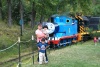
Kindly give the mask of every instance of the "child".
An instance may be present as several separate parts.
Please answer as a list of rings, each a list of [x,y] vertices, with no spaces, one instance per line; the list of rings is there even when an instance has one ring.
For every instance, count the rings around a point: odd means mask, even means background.
[[[45,41],[47,44],[49,35],[48,32],[48,27],[46,26],[44,26],[42,30],[42,31],[45,35]]]
[[[97,39],[98,38],[94,37],[94,41],[95,47],[97,44]]]
[[[47,48],[47,44],[45,43],[45,39],[43,37],[41,40],[41,43],[38,43],[39,56],[39,64],[42,64],[44,60],[45,63],[47,63],[45,55],[45,52]]]
[[[44,26],[42,32],[43,30],[43,33],[47,36],[45,37],[49,37],[48,31],[48,27],[46,26]]]

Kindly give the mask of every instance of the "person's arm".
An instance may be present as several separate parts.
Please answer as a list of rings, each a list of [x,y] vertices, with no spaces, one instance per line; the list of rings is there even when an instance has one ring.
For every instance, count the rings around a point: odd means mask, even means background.
[[[35,35],[36,33],[37,38],[41,38],[45,37],[44,33],[40,34],[41,33],[36,30]]]
[[[38,50],[40,50],[40,43],[37,44]]]
[[[40,50],[39,46],[38,49],[39,50]]]
[[[39,38],[41,38],[45,37],[45,35],[41,35],[37,34],[35,35]]]
[[[46,50],[49,46],[48,43],[47,45],[46,43]]]
[[[40,50],[40,46],[41,45],[37,44],[38,50]]]

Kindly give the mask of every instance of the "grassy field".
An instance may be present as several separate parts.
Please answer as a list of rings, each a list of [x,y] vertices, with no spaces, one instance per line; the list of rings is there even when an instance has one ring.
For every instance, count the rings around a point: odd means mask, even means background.
[[[12,27],[8,27],[7,23],[6,23],[2,21],[0,21],[0,63],[10,60],[18,57],[18,44],[17,44],[11,48],[6,50],[2,51],[1,50],[5,49],[11,46],[18,41],[18,37],[20,37],[21,37],[21,39],[21,41],[27,41],[31,39],[32,35],[36,34],[34,32],[37,27],[38,26],[33,27],[35,28],[33,29],[27,25],[28,26],[25,25],[23,30],[23,34],[22,38],[20,35],[20,26],[18,25],[13,25]],[[31,52],[31,47],[33,46],[31,46],[33,43],[33,41],[32,41],[25,43],[21,43],[21,55],[27,54]],[[2,67],[2,66],[7,67],[9,66],[5,66],[3,65],[8,64],[6,63],[1,66],[1,64],[0,65],[0,67]],[[36,42],[35,40],[34,43]],[[34,49],[36,48],[35,46]]]
[[[97,43],[99,44],[95,46],[93,42],[94,41],[87,41],[89,42],[79,43],[76,45],[69,46],[62,48],[50,51],[50,54],[48,50],[48,56],[49,60],[48,64],[44,64],[40,65],[38,63],[36,60],[37,56],[35,54],[35,63],[33,66],[32,62],[32,58],[29,63],[27,63],[25,62],[27,62],[30,60],[28,59],[23,62],[22,60],[22,63],[26,63],[21,65],[23,67],[100,67],[100,43]],[[17,65],[13,66],[11,67],[16,67]]]
[[[35,57],[35,63],[33,66],[32,62],[32,58],[30,59],[31,56],[28,57],[30,58],[24,57],[26,58],[21,58],[22,63],[26,63],[21,65],[23,67],[100,67],[100,44],[99,42],[97,46],[94,46],[93,41],[89,41],[84,43],[79,43],[76,45],[69,46],[62,48],[50,51],[50,54],[48,50],[48,53],[49,63],[47,64],[39,65],[37,61],[36,62],[37,56],[36,54]],[[18,38],[20,35],[20,26],[12,26],[10,29],[5,23],[1,22],[0,23],[0,50],[4,49],[10,46],[15,43],[18,39]],[[8,50],[1,52],[0,53],[0,63],[14,58],[18,57],[18,45],[15,45],[14,47]],[[34,46],[34,50],[38,49],[36,47],[36,43],[35,45],[32,41],[28,43],[24,43],[22,44],[21,42],[21,55],[22,55],[32,52],[31,49],[33,43]],[[22,41],[26,41],[30,39],[33,34],[34,36],[34,32],[37,27],[33,29],[30,28],[25,26],[25,29],[23,31],[23,35],[21,39]],[[18,59],[17,61],[14,61],[0,65],[0,67],[16,67],[18,63]]]

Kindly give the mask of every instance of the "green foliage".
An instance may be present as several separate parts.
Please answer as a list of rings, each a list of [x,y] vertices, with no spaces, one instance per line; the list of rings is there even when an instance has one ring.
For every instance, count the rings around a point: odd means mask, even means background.
[[[90,34],[92,38],[96,37],[100,37],[100,32],[94,31]]]
[[[1,26],[0,31],[0,49],[5,49],[3,48],[7,47],[16,41],[18,36],[19,36],[19,31],[20,30],[16,29],[16,26],[15,26],[11,28],[7,27],[5,24],[5,23],[0,22],[0,28]],[[19,27],[17,27],[17,28],[18,28]],[[15,37],[16,37],[16,38],[15,39]]]
[[[78,12],[80,12],[85,15],[92,15],[99,16],[100,14],[100,7],[99,3],[100,5],[100,0],[84,0],[86,1],[82,0],[81,1],[79,0],[21,0],[22,2],[24,14],[24,20],[26,24],[29,20],[30,22],[30,17],[32,10],[32,8],[34,8],[36,12],[36,14],[35,21],[38,22],[39,22],[39,21],[41,17],[41,14],[43,18],[44,16],[44,21],[47,21],[45,20],[51,16],[51,15],[56,14],[60,14],[73,13],[74,15]],[[19,13],[20,9],[19,0],[11,0],[12,2],[11,1],[12,9],[12,17],[13,23],[17,23],[17,25],[20,19],[20,11]],[[7,20],[8,16],[8,11],[7,13],[8,9],[7,2],[6,0],[1,0],[2,4],[3,17],[4,15],[3,19]],[[32,7],[32,3],[34,2],[34,7]]]
[[[92,35],[93,37],[97,36],[95,37],[100,37],[100,22],[99,22],[98,26],[98,30],[99,32],[95,31]]]
[[[92,5],[91,6],[92,11],[91,9],[92,12],[92,15],[96,16],[100,16],[100,0],[94,0]]]
[[[19,4],[19,0],[11,0],[12,2],[11,1],[12,5],[11,4],[12,8],[12,18],[14,22],[18,22],[19,22],[20,18],[20,14],[19,9],[20,11],[19,7],[20,8]],[[17,24],[18,24],[19,23],[17,23]]]
[[[100,21],[99,19],[98,29],[100,32]]]
[[[88,32],[89,32],[89,33],[92,38],[95,37],[100,37],[100,32],[95,31],[94,32],[92,28],[90,28],[86,31]],[[99,25],[98,24],[98,26],[99,26]]]
[[[93,37],[100,37],[100,32],[94,32],[93,35]]]
[[[87,33],[88,31],[90,35],[92,35],[93,29],[92,28],[88,28],[86,31]]]
[[[23,31],[23,35],[22,38],[20,35],[20,26],[14,25],[13,26],[9,28],[4,22],[0,21],[0,50],[2,50],[11,46],[16,42],[18,41],[18,37],[20,37],[21,37],[21,40],[22,41],[26,41],[30,40],[30,42],[26,43],[21,43],[21,51],[22,55],[28,53],[30,53],[32,48],[31,48],[33,44],[34,44],[35,48],[34,46],[34,49],[37,49],[36,46],[37,45],[33,43],[36,43],[36,41],[31,41],[32,34],[33,36],[34,34],[35,29],[36,31],[36,27],[34,27],[34,29],[29,28],[31,27],[25,27]],[[3,62],[8,60],[14,58],[18,57],[18,44],[15,45],[15,46],[10,49],[7,50],[3,52],[0,52],[0,58],[1,58],[0,62]]]

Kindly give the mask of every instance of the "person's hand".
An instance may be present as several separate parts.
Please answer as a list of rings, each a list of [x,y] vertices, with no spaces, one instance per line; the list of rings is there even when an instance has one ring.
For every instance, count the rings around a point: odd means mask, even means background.
[[[40,50],[39,46],[38,49],[39,50]]]

